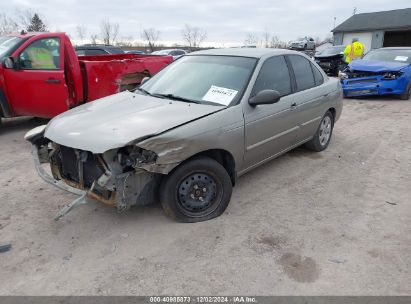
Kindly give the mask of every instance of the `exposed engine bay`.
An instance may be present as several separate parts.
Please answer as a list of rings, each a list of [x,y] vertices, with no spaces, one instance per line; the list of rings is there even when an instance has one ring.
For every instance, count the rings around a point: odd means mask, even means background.
[[[158,156],[153,152],[142,149],[136,146],[129,146],[118,149],[110,150],[102,154],[94,154],[88,151],[66,147],[51,141],[44,137],[37,136],[28,139],[33,145],[33,155],[39,175],[46,181],[73,193],[102,202],[115,207],[120,212],[136,205],[146,205],[154,202],[162,174],[149,172],[140,168],[140,166],[154,163]],[[40,165],[50,163],[51,177]],[[75,206],[71,206],[67,212],[71,210]],[[65,215],[60,213],[58,218]]]

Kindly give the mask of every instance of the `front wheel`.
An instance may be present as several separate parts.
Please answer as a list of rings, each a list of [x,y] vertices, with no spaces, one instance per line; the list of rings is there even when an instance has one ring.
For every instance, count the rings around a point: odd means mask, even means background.
[[[327,111],[325,115],[324,115],[318,128],[314,136],[310,141],[306,143],[306,147],[313,151],[320,152],[324,150],[328,147],[329,143],[330,142],[334,124],[334,118],[331,112]]]
[[[222,214],[228,206],[231,197],[232,189],[232,185],[230,177],[224,167],[216,161],[207,157],[203,157],[193,159],[183,163],[165,178],[161,186],[160,199],[163,209],[167,215],[181,222],[199,222],[208,220],[216,217]]]
[[[400,95],[400,99],[403,100],[409,100],[409,99],[411,95],[411,82],[409,82],[407,87],[403,94]]]

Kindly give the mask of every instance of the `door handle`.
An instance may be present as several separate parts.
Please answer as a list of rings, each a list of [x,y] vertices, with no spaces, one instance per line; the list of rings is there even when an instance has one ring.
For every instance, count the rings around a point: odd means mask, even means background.
[[[51,78],[46,80],[45,79],[45,83],[57,84],[61,83],[61,80],[53,78]]]
[[[295,102],[291,104],[291,108],[293,108],[297,107],[297,104]]]

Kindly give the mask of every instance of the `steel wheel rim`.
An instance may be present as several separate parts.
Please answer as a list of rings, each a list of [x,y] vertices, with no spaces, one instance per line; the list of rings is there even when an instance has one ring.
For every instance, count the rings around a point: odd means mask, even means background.
[[[329,116],[325,116],[321,122],[319,132],[319,140],[321,145],[324,146],[328,143],[329,140],[331,135],[332,123],[331,119]]]
[[[205,216],[213,212],[218,206],[221,196],[221,186],[212,175],[204,172],[198,172],[189,174],[181,180],[178,186],[177,195],[180,208],[184,213],[193,217]]]

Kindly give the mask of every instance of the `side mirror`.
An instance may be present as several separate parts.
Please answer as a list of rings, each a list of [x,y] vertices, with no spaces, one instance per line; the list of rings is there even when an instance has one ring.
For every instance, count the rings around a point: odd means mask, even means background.
[[[255,95],[255,96],[249,99],[249,103],[252,107],[253,106],[264,104],[272,104],[277,102],[280,100],[281,96],[279,92],[275,90],[263,90],[259,92]]]
[[[6,69],[11,69],[15,68],[15,65],[13,57],[6,57],[5,59],[4,57],[3,63],[3,67]]]
[[[141,82],[140,85],[144,84],[146,82],[151,78],[149,77],[144,77]]]

